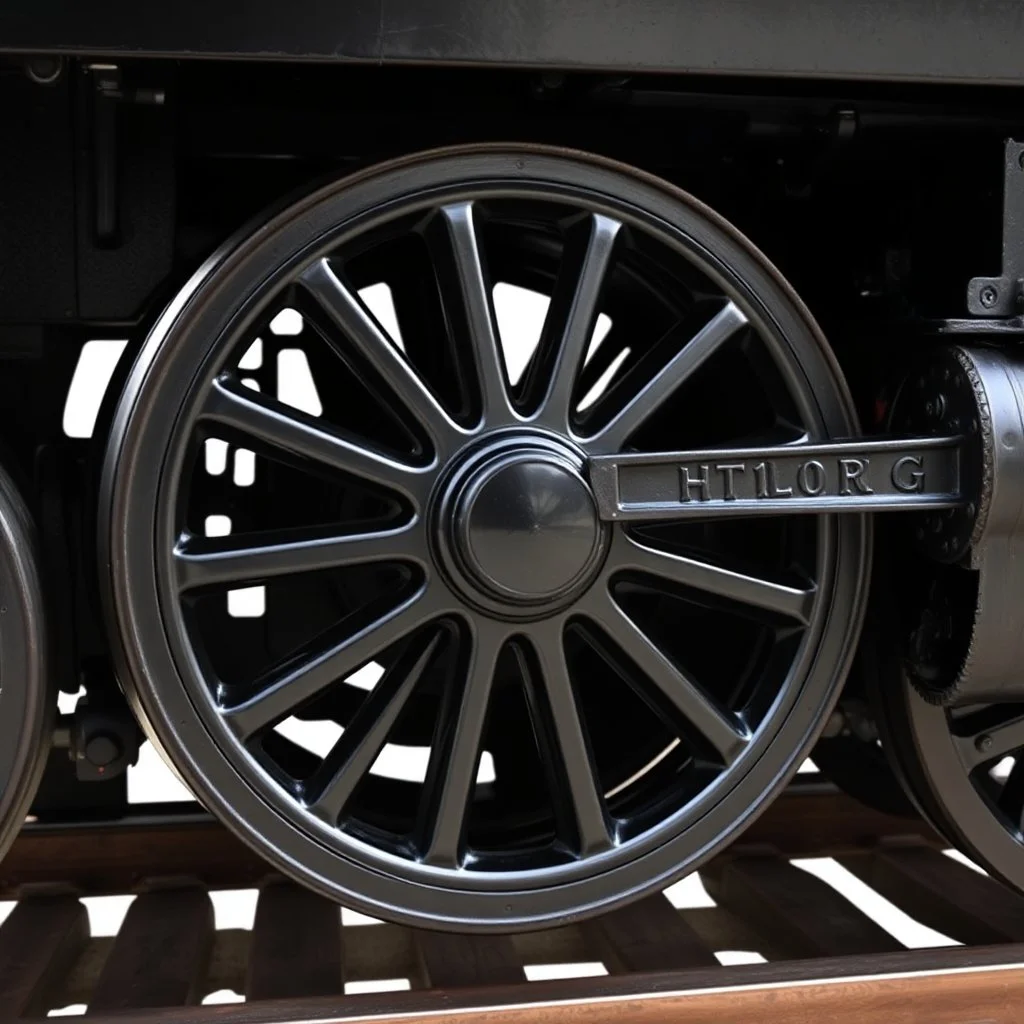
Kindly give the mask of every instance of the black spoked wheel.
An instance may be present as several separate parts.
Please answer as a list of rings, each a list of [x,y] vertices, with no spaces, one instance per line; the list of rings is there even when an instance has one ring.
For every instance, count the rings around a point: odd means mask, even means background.
[[[50,732],[57,700],[49,672],[45,609],[34,526],[29,513],[8,474],[0,468],[0,858],[21,829],[39,783],[50,746]]]
[[[832,704],[860,625],[868,549],[865,517],[777,516],[627,527],[600,520],[588,476],[588,459],[608,453],[824,439],[856,432],[844,384],[811,318],[764,258],[709,210],[664,183],[594,158],[542,150],[477,149],[435,152],[375,169],[317,192],[224,247],[171,305],[147,341],[119,405],[105,469],[104,565],[126,686],[152,736],[206,803],[284,870],[328,895],[375,915],[433,927],[513,930],[556,923],[637,897],[692,870],[754,816],[796,768]],[[539,307],[537,335],[511,346],[505,309],[526,317]]]

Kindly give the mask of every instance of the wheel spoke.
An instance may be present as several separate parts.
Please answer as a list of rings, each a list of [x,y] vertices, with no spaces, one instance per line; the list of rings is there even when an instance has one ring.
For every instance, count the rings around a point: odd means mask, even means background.
[[[620,451],[631,435],[670,397],[672,393],[747,323],[746,317],[736,305],[729,301],[707,324],[683,345],[672,359],[647,382],[611,420],[593,436],[586,440],[591,451],[615,452]]]
[[[409,551],[414,545],[414,523],[397,529],[350,535],[308,536],[301,539],[291,539],[292,532],[239,538],[235,543],[245,540],[245,546],[229,546],[202,538],[189,538],[177,547],[174,554],[179,589],[184,591],[205,587],[263,580],[280,576],[368,563],[415,560]]]
[[[537,708],[535,714],[546,757],[551,762],[556,810],[560,817],[570,825],[578,840],[578,855],[587,856],[612,847],[612,837],[597,783],[592,759],[565,658],[562,622],[556,621],[532,626],[529,635],[533,647],[550,717],[550,729],[545,721],[546,715]],[[536,687],[536,682],[531,680],[531,687]]]
[[[815,590],[791,587],[680,555],[651,548],[619,529],[617,533],[612,561],[616,571],[633,570],[717,596],[793,619],[806,626],[809,622]]]
[[[386,672],[366,698],[321,767],[307,783],[305,789],[311,810],[332,825],[336,825],[347,801],[358,784],[370,770],[413,691],[437,652],[443,634],[438,631],[415,638]]]
[[[442,706],[425,785],[426,830],[428,834],[424,859],[429,863],[440,866],[458,867],[466,816],[479,764],[483,734],[496,665],[507,636],[503,628],[486,620],[479,620],[474,627],[473,643],[461,691],[451,685]]]
[[[428,622],[441,616],[444,610],[430,597],[430,588],[424,587],[389,611],[318,654],[299,661],[262,685],[254,695],[240,703],[222,708],[221,714],[240,738],[246,740],[261,730],[283,719],[292,711],[371,660],[388,647],[407,636]]]
[[[442,211],[450,241],[480,389],[484,423],[492,426],[515,421],[506,385],[506,377],[491,293],[479,242],[473,202],[445,206]]]
[[[606,591],[595,590],[592,597],[581,610],[601,628],[640,671],[711,746],[725,765],[731,764],[749,741],[749,733],[737,717],[718,708],[690,677],[661,652]]]
[[[449,451],[456,445],[463,432],[445,410],[415,369],[387,336],[359,298],[336,276],[326,259],[320,259],[303,273],[301,281],[334,323],[355,346],[361,354],[383,377],[391,389],[428,433],[435,445],[442,451]]]
[[[1024,757],[1018,757],[1006,780],[998,799],[999,807],[1009,818],[1014,828],[1020,830],[1024,829]]]
[[[593,214],[585,222],[586,233],[581,246],[577,241],[579,235],[569,241],[538,345],[538,365],[551,364],[550,380],[538,416],[539,420],[554,429],[568,432],[575,384],[598,317],[601,290],[621,223],[605,216]]]
[[[239,431],[248,436],[296,456],[402,493],[419,507],[429,487],[429,469],[407,464],[299,418],[283,405],[246,388],[229,377],[222,377],[214,381],[202,414],[204,418]]]

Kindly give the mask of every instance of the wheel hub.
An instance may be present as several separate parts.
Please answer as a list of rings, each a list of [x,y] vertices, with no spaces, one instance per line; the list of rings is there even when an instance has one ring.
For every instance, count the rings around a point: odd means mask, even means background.
[[[517,438],[490,447],[464,460],[443,492],[436,510],[442,560],[451,569],[456,587],[470,599],[506,614],[532,614],[570,599],[590,584],[601,564],[608,532],[599,520],[595,501],[577,458],[540,439]]]

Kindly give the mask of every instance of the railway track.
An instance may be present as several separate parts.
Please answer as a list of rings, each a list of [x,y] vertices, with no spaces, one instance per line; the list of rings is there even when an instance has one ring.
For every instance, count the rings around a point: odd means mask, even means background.
[[[1024,977],[1024,898],[941,853],[942,843],[922,822],[879,815],[824,785],[795,786],[735,845],[700,873],[715,906],[677,909],[661,894],[591,922],[509,937],[442,935],[386,924],[366,925],[340,915],[336,906],[274,875],[220,826],[197,817],[171,826],[144,821],[120,828],[26,829],[0,871],[1,895],[18,900],[0,927],[0,1021],[34,1020],[62,1008],[83,1008],[91,1020],[255,1024],[365,1020],[515,1022],[577,1022],[820,1021],[1015,1021]],[[789,861],[808,855],[831,856],[909,915],[963,945],[910,951],[832,887]],[[216,929],[210,890],[259,886],[253,929]],[[116,936],[92,936],[81,895],[137,893]],[[528,982],[527,966],[599,963],[607,975]],[[727,950],[757,952],[766,962],[723,967],[718,955]],[[404,978],[409,991],[354,994],[367,983]],[[227,990],[245,997],[236,1005],[199,1005],[211,993]]]

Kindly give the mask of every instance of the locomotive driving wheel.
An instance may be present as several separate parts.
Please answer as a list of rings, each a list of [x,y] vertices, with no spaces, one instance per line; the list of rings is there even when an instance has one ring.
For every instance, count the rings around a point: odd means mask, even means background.
[[[843,379],[810,315],[764,257],[714,213],[664,182],[593,156],[534,148],[476,148],[434,152],[384,165],[327,186],[231,240],[196,275],[156,324],[133,368],[116,413],[104,469],[101,564],[124,685],[150,736],[204,802],[282,870],[329,896],[374,915],[432,928],[514,930],[566,922],[663,887],[702,863],[762,810],[800,763],[835,700],[860,627],[869,550],[867,515],[763,515],[624,525],[599,514],[589,460],[618,453],[824,441],[857,433]],[[497,294],[547,302],[539,337],[514,354],[494,309]],[[281,387],[283,345],[308,369],[305,399]],[[208,460],[212,446],[249,460],[243,485]],[[404,778],[387,769],[388,752],[404,752],[423,769]],[[232,593],[260,591],[257,614],[231,614]]]

